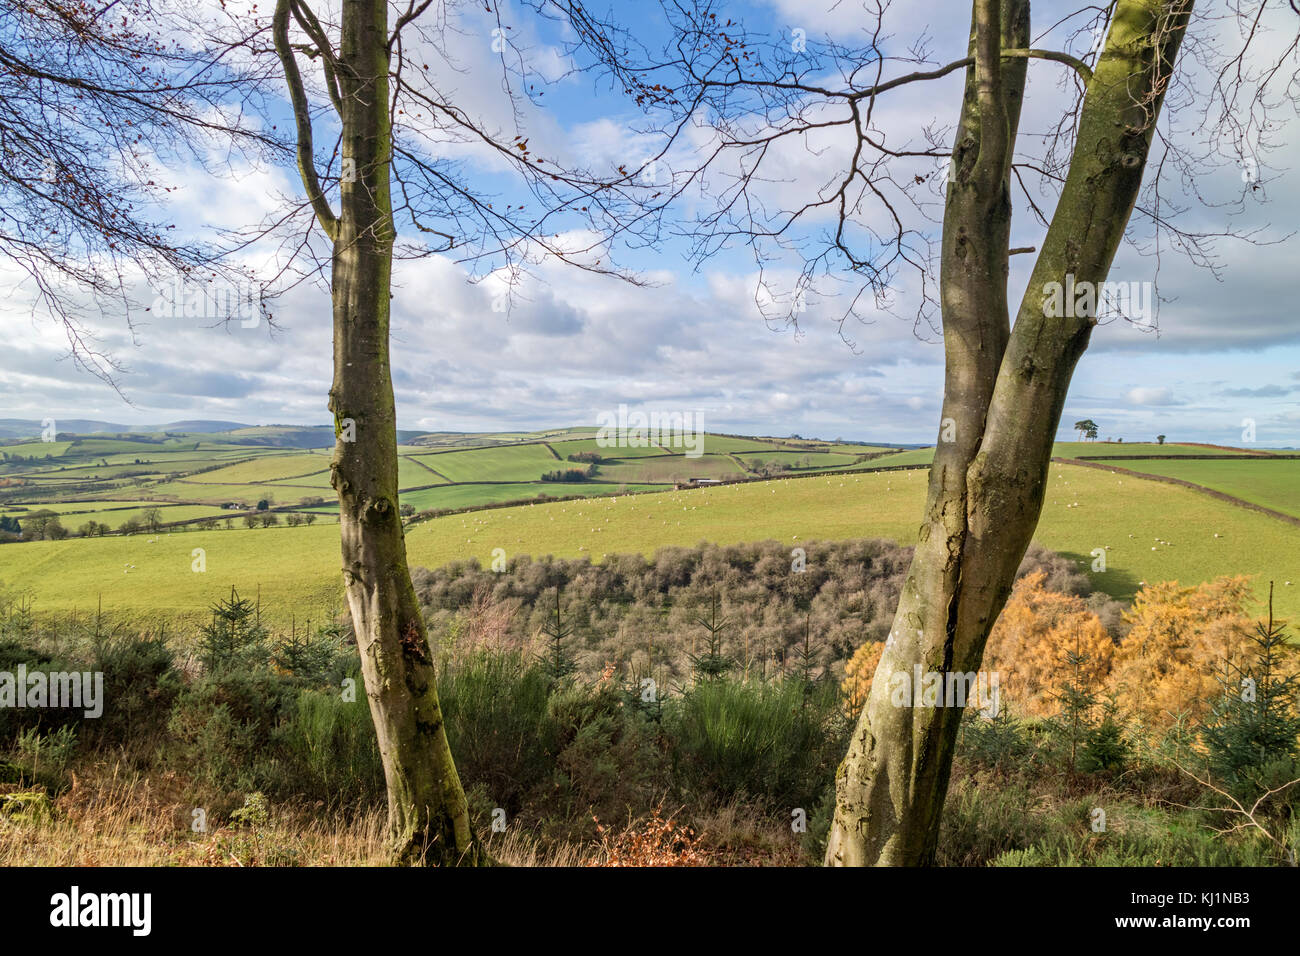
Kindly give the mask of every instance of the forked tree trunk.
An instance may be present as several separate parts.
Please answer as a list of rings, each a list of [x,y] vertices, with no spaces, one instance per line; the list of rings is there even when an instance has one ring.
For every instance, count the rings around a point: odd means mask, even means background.
[[[956,707],[894,706],[890,675],[947,674],[978,671],[988,633],[1003,607],[1041,512],[1054,438],[1075,364],[1087,345],[1096,316],[1050,317],[1046,306],[1048,282],[1104,282],[1139,192],[1153,130],[1192,5],[1190,0],[1118,0],[1104,50],[1088,83],[1070,170],[1012,330],[1009,326],[1006,293],[1010,204],[1008,173],[1025,79],[1023,58],[1003,58],[998,51],[1028,46],[1028,0],[975,0],[971,43],[975,62],[969,70],[945,211],[941,284],[946,366],[943,418],[917,547],[870,694],[838,773],[836,808],[826,856],[827,865],[921,865],[933,863],[962,710]]]
[[[336,440],[330,480],[338,495],[344,584],[361,658],[364,682],[386,775],[390,839],[398,861],[410,863],[475,864],[485,861],[469,823],[466,799],[448,746],[425,629],[408,569],[403,529],[399,514],[397,437],[389,352],[390,287],[394,232],[390,194],[389,68],[386,0],[346,0],[342,6],[342,36],[337,58],[338,97],[335,106],[341,118],[343,167],[339,213],[336,218],[323,200],[312,168],[309,120],[288,41],[289,0],[279,0],[276,41],[291,89],[299,128],[299,159],[309,196],[326,233],[333,239],[332,278],[334,377],[328,406],[335,416]]]

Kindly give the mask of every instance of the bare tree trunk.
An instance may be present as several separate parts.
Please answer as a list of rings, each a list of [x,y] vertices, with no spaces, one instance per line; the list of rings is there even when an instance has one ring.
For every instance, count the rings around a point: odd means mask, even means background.
[[[1024,49],[1028,38],[1028,0],[975,0],[972,39],[975,62],[969,70],[945,213],[941,285],[946,364],[943,418],[917,548],[873,686],[837,778],[837,803],[825,861],[830,865],[921,865],[933,863],[962,708],[894,706],[890,675],[978,671],[986,638],[1003,606],[1040,515],[1055,434],[1075,364],[1087,345],[1096,316],[1048,317],[1046,284],[1104,281],[1138,195],[1155,123],[1192,6],[1191,0],[1117,0],[1107,42],[1087,87],[1070,171],[1014,325],[1009,331],[1006,292],[1010,206],[1008,172],[1025,78],[1022,58],[1000,63],[1000,49]]]
[[[312,162],[309,117],[287,37],[290,10],[311,26],[310,12],[288,0],[278,0],[275,37],[293,97],[299,129],[299,159],[309,198],[333,244],[332,277],[334,379],[328,404],[335,417],[336,441],[330,477],[339,499],[344,584],[361,657],[364,681],[386,775],[391,845],[398,860],[409,863],[474,864],[485,861],[470,826],[466,801],[447,740],[425,628],[409,573],[398,505],[398,465],[395,409],[389,355],[390,284],[394,234],[390,193],[391,134],[389,113],[387,0],[348,0],[343,4],[341,41],[336,63],[328,53],[326,74],[338,77],[335,105],[341,119],[343,166],[339,214],[335,217],[320,192]]]

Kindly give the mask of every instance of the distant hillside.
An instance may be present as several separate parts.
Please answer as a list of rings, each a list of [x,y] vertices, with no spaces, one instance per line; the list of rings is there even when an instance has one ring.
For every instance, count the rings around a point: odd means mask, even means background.
[[[334,445],[333,427],[326,424],[314,426],[274,424],[258,425],[222,420],[181,420],[161,424],[133,425],[96,420],[54,418],[54,426],[60,440],[70,441],[80,437],[126,437],[157,440],[188,435],[203,435],[208,440],[240,445],[306,449],[328,448]],[[487,447],[531,441],[593,437],[598,429],[592,426],[563,426],[531,431],[485,432],[433,431],[399,429],[397,435],[400,444],[436,447]],[[832,440],[818,438],[733,435],[718,432],[724,437],[753,438],[779,443],[795,442],[802,445],[841,444],[890,447],[898,449],[921,449],[929,445],[911,443]],[[0,443],[40,440],[44,429],[41,420],[0,419]]]
[[[130,431],[149,432],[219,433],[252,427],[244,423],[221,421],[198,420],[189,420],[169,423],[161,425],[143,426]]]
[[[56,436],[59,441],[66,442],[86,437],[131,439],[139,441],[156,442],[189,436],[203,436],[204,440],[226,444],[276,448],[315,449],[332,447],[335,442],[333,426],[267,425],[254,426],[239,422],[204,420],[188,420],[156,425],[134,426],[93,420],[55,419]],[[0,445],[39,441],[45,428],[38,420],[0,419]],[[413,430],[399,430],[398,437],[400,443],[410,443],[425,436],[424,432]]]
[[[104,432],[128,432],[131,426],[92,420],[60,419],[55,421],[55,427],[60,430],[81,434],[94,434]],[[15,419],[0,419],[0,440],[15,439],[36,439],[40,437],[43,427],[40,421]]]
[[[223,421],[197,420],[172,422],[167,424],[137,426],[94,420],[54,418],[54,426],[59,434],[76,435],[132,434],[186,433],[203,434],[219,433],[251,427],[243,423]],[[40,420],[0,419],[0,439],[39,439],[44,428]]]

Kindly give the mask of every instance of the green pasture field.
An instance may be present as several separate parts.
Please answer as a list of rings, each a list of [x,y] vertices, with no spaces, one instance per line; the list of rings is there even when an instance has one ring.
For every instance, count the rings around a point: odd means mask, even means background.
[[[327,465],[324,470],[317,471],[307,475],[266,482],[260,485],[244,486],[255,489],[260,488],[273,494],[279,494],[279,489],[286,489],[285,493],[290,495],[300,493],[308,495],[332,492],[331,475]],[[430,481],[424,483],[432,483],[438,480],[434,475],[424,472]],[[399,476],[402,471],[403,459],[399,459]]]
[[[1163,444],[1091,441],[1086,442],[1069,441],[1055,443],[1053,454],[1058,457],[1123,456],[1141,457],[1171,455],[1214,455],[1237,454],[1248,456],[1263,449],[1246,449],[1213,447],[1172,443]]]
[[[67,441],[44,442],[40,441],[30,441],[11,445],[0,445],[0,454],[9,455],[19,455],[24,457],[35,456],[40,459],[48,456],[57,458],[66,454],[73,442]]]
[[[164,464],[182,462],[189,464],[198,462],[200,467],[226,461],[267,456],[277,456],[286,454],[286,449],[280,448],[252,446],[238,446],[219,450],[215,449],[194,451],[191,447],[177,451],[162,450],[143,455],[137,454],[120,454],[100,456],[111,465],[132,464],[138,457],[142,462]]]
[[[161,484],[148,486],[148,491],[151,495],[183,502],[218,504],[226,502],[242,502],[252,506],[259,500],[270,496],[276,505],[289,505],[298,503],[307,497],[329,497],[332,493],[327,483],[320,488],[290,486],[278,484],[242,485],[224,485],[178,480]]]
[[[663,435],[657,444],[667,452],[678,453],[689,446],[701,448],[704,453],[710,455],[723,455],[735,453],[760,452],[767,451],[772,452],[781,450],[779,443],[764,439],[724,436],[705,433],[697,446],[693,435],[687,437],[689,441],[680,436],[672,435]]]
[[[875,458],[862,463],[860,467],[867,468],[906,465],[927,465],[932,462],[934,454],[934,447],[908,450]]]
[[[86,476],[78,476],[53,472],[44,473],[38,472],[24,472],[19,475],[14,476],[23,481],[46,486],[61,484],[71,484],[79,482],[86,482],[92,480]]]
[[[575,439],[577,440],[555,441],[549,443],[556,453],[567,460],[568,455],[582,453],[595,453],[605,458],[621,460],[660,456],[670,456],[672,453],[657,445],[650,445],[646,447],[603,447],[598,444],[596,439]]]
[[[400,456],[398,463],[399,488],[416,488],[430,485],[446,483],[446,479],[434,471],[416,456]],[[326,476],[328,486],[329,471]]]
[[[802,468],[803,459],[808,459],[810,463],[809,470],[849,466],[855,463],[856,456],[847,454],[810,452],[780,452],[740,453],[736,455],[747,467],[756,460],[764,464],[771,462],[784,463],[793,467],[798,465]],[[862,463],[869,466],[870,463]]]
[[[147,507],[86,513],[72,513],[60,519],[62,524],[70,531],[74,531],[82,524],[91,519],[107,524],[116,531],[131,518],[143,519],[144,513],[151,505]],[[170,505],[158,503],[161,514],[162,521],[166,523],[209,517],[230,517],[235,513],[217,507],[204,505]]]
[[[270,456],[259,456],[250,461],[242,462],[192,476],[189,481],[217,484],[239,484],[291,479],[305,476],[328,468],[328,462],[320,457],[300,452]]]
[[[826,447],[831,451],[855,455],[864,454],[874,454],[898,450],[894,446],[880,445],[870,445],[851,443],[835,443]]]
[[[1244,458],[1266,457],[1252,454],[1252,450],[1171,444],[1160,445],[1156,443],[1056,442],[1053,449],[1053,456],[1068,458],[1087,458],[1095,456],[1119,456],[1141,458],[1157,455],[1197,456],[1210,455],[1239,455]],[[910,464],[928,464],[933,460],[934,448],[930,447],[905,451],[880,457],[863,463],[864,467]]]
[[[652,553],[657,547],[777,539],[793,548],[813,540],[877,536],[911,544],[919,523],[927,473],[921,470],[874,474],[834,474],[688,490],[537,504],[447,516],[414,525],[406,532],[410,564],[434,567],[453,560],[475,558],[486,565],[498,546],[511,555],[590,556],[594,561],[618,552]],[[0,579],[7,588],[30,591],[40,612],[90,611],[102,594],[104,608],[134,615],[201,618],[206,607],[232,584],[251,594],[260,586],[264,608],[278,620],[339,606],[338,528],[320,525],[160,534],[152,544],[142,535],[0,545]],[[1176,579],[1188,585],[1224,574],[1250,574],[1261,599],[1271,578],[1277,585],[1276,611],[1283,618],[1300,612],[1300,528],[1187,489],[1096,469],[1054,464],[1036,541],[1075,559],[1087,572],[1097,549],[1106,549],[1106,571],[1093,575],[1099,587],[1120,598],[1129,599],[1143,582]],[[192,572],[192,550],[205,548],[207,572]]]
[[[469,507],[484,504],[531,499],[542,493],[552,497],[585,496],[602,496],[631,491],[662,490],[662,485],[630,485],[624,486],[591,482],[562,483],[558,482],[524,482],[504,484],[471,484],[449,485],[400,493],[401,504],[411,504],[419,511]]]
[[[35,511],[48,510],[60,515],[75,513],[93,513],[138,507],[143,508],[155,504],[162,506],[175,506],[172,502],[154,501],[145,499],[135,500],[94,500],[24,503],[20,505],[8,504],[0,506],[0,515],[20,517]]]
[[[298,461],[316,469],[310,473],[267,481],[263,484],[255,484],[250,486],[254,491],[260,488],[278,495],[282,488],[285,495],[310,495],[322,493],[334,494],[330,482],[329,459],[318,455],[300,457]],[[399,488],[416,488],[445,483],[445,479],[431,471],[421,463],[420,459],[432,456],[401,455],[398,460],[398,470]],[[195,479],[207,478],[206,474]]]
[[[412,456],[418,461],[424,463],[453,482],[514,481],[539,480],[542,474],[565,468],[567,463],[558,460],[545,445],[540,444],[495,446],[478,449]],[[431,474],[424,484],[433,483],[437,479]]]
[[[37,505],[27,506],[26,511],[17,511],[11,508],[0,509],[0,513],[18,518],[20,522],[27,515],[42,510],[53,511],[60,516],[60,523],[71,532],[75,532],[80,525],[91,519],[108,525],[115,530],[131,518],[142,518],[145,511],[152,506],[161,509],[163,522],[181,521],[203,517],[228,515],[232,513],[209,505],[182,505],[166,502],[124,502],[96,501],[98,502],[57,503],[47,508]]]
[[[287,434],[298,431],[298,426],[284,426],[263,425],[236,429],[222,433],[233,438],[268,437]]]
[[[702,445],[703,451],[707,454],[741,454],[773,452],[779,452],[782,446],[777,443],[756,439],[706,434],[703,439]],[[675,451],[683,447],[678,443],[673,443],[670,447]]]
[[[555,498],[574,496],[595,497],[632,492],[664,490],[662,485],[622,485],[593,482],[562,483],[558,482],[521,482],[513,483],[445,485],[400,493],[400,504],[410,504],[418,511],[425,511],[464,508],[509,501],[528,501],[542,494]],[[338,509],[336,501],[323,506],[307,509],[322,514],[336,514]]]
[[[191,460],[184,463],[161,461],[136,464],[121,464],[104,466],[100,464],[72,465],[48,468],[33,472],[25,472],[22,477],[37,479],[65,479],[81,481],[125,477],[162,476],[177,472],[189,473],[213,464],[211,461]]]
[[[128,454],[142,457],[172,451],[201,451],[203,443],[200,439],[170,439],[160,442],[105,438],[83,438],[76,440],[65,455],[69,457],[101,457],[112,454]]]
[[[1281,512],[1300,517],[1300,459],[1281,459],[1254,458],[1237,460],[1196,460],[1180,461],[1158,460],[1138,460],[1123,466],[1133,470],[1185,480]]]
[[[187,450],[182,452],[156,454],[145,456],[120,455],[79,457],[68,456],[52,466],[41,467],[30,474],[57,473],[61,470],[67,472],[91,472],[108,468],[150,468],[163,471],[189,471],[218,465],[222,462],[224,453],[206,453]],[[251,458],[256,456],[245,455],[236,457]]]
[[[597,429],[588,425],[553,429],[547,429],[535,432],[463,433],[432,432],[422,437],[419,445],[405,447],[425,450],[457,447],[464,449],[491,447],[529,442],[556,441],[595,437]]]
[[[269,494],[279,505],[293,505],[310,496],[332,497],[328,467],[332,450],[241,445],[198,435],[179,435],[162,441],[113,437],[89,437],[55,443],[27,442],[9,448],[51,453],[51,460],[0,466],[0,472],[17,475],[29,483],[27,491],[11,488],[6,496],[16,505],[58,504],[60,498],[101,498],[105,507],[119,506],[120,501],[157,499],[172,504],[215,505],[230,501],[252,504]],[[566,455],[580,451],[595,451],[620,456],[603,467],[600,479],[643,486],[694,477],[740,476],[744,469],[722,452],[771,456],[780,460],[796,460],[804,453],[781,450],[806,446],[820,467],[829,468],[853,463],[846,453],[827,458],[825,442],[737,438],[713,435],[704,438],[713,452],[699,460],[671,454],[661,447],[601,449],[595,443],[594,428],[580,427],[529,432],[441,437],[461,443],[441,453],[423,445],[405,445],[399,461],[399,487],[424,490],[441,483],[536,483],[544,473],[567,467]],[[497,491],[480,490],[426,495],[416,499],[420,508],[456,507],[514,499],[529,490],[510,487]],[[491,442],[475,448],[467,442]],[[248,433],[267,435],[265,428]]]
[[[730,440],[738,442],[753,441],[777,451],[804,453],[811,452],[837,452],[852,455],[900,450],[894,446],[867,444],[856,442],[840,442],[817,439],[795,438],[785,438],[770,436],[760,436],[752,439],[736,438]]]

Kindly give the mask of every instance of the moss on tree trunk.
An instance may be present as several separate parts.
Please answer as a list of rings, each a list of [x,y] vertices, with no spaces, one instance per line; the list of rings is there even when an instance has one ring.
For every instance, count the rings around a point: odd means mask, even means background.
[[[1025,58],[1001,58],[999,50],[1024,48],[1029,37],[1028,0],[975,0],[967,80],[945,211],[941,272],[946,371],[943,417],[915,554],[869,697],[838,773],[836,808],[826,856],[827,865],[921,865],[933,863],[962,709],[955,707],[894,706],[890,675],[978,671],[987,637],[1007,598],[1041,511],[1053,441],[1075,364],[1087,345],[1095,317],[1050,317],[1045,306],[1048,282],[1104,282],[1139,192],[1154,127],[1191,8],[1191,0],[1118,0],[1104,49],[1087,86],[1070,170],[1014,325],[1010,326],[1006,290],[1010,217],[1009,166],[1025,79]]]
[[[341,120],[343,162],[339,213],[335,215],[321,193],[313,165],[310,116],[287,33],[291,14],[298,16],[290,0],[278,0],[274,30],[276,44],[290,88],[298,129],[300,172],[318,220],[333,243],[332,282],[334,377],[329,399],[337,433],[330,478],[339,498],[343,579],[362,663],[364,682],[386,775],[390,838],[395,859],[405,863],[476,864],[487,861],[470,826],[467,804],[446,737],[427,637],[407,565],[404,534],[398,508],[398,464],[395,410],[389,355],[389,310],[394,232],[390,192],[392,138],[389,123],[389,65],[387,0],[347,0],[342,6],[341,40],[336,63],[330,50],[326,69],[337,77],[335,107]]]

